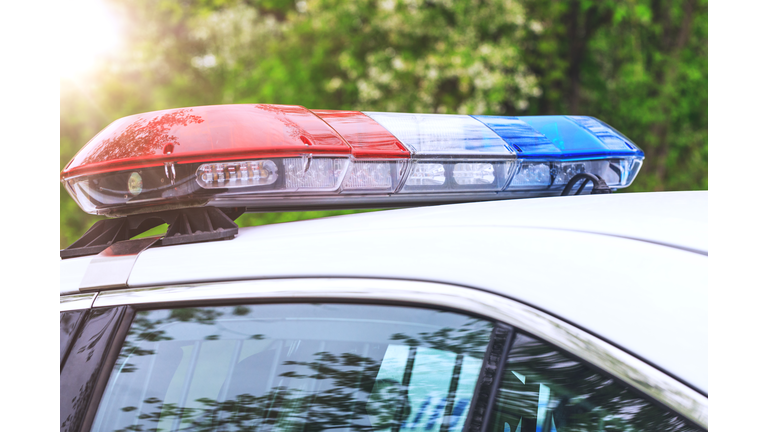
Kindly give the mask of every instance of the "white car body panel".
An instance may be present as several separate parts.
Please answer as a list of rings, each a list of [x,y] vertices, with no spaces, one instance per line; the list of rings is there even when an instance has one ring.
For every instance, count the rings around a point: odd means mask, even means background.
[[[620,194],[475,203],[380,212],[242,229],[235,240],[152,248],[140,253],[127,282],[130,287],[267,278],[334,277],[389,278],[442,282],[492,291],[533,306],[577,325],[632,353],[707,393],[707,192],[688,193]],[[92,257],[62,260],[62,292],[75,291]]]

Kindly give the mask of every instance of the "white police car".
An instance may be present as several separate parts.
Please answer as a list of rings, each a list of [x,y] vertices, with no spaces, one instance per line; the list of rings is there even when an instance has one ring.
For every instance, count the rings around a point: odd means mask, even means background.
[[[589,117],[503,117],[312,111],[296,106],[244,105],[188,108],[149,113],[118,120],[90,141],[65,169],[61,178],[84,211],[117,217],[100,222],[61,254],[61,429],[107,431],[229,431],[240,430],[442,432],[467,431],[698,430],[707,429],[707,192],[597,194],[630,185],[640,168],[643,151],[609,126]],[[239,229],[233,220],[244,211],[364,207],[419,207]],[[130,238],[161,223],[170,223],[165,237]],[[573,190],[590,195],[555,197]]]

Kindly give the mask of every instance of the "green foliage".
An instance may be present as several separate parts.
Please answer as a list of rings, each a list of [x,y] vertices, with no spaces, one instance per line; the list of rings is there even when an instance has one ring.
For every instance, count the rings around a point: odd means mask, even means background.
[[[610,3],[585,0],[360,0],[261,0],[111,0],[111,5],[124,20],[125,47],[112,55],[92,75],[61,82],[61,164],[62,168],[83,144],[111,121],[135,113],[176,107],[229,103],[266,103],[297,104],[312,108],[511,115],[580,114],[599,117],[633,139],[646,153],[645,165],[630,191],[707,189],[707,2],[702,0],[618,0]],[[62,189],[61,202],[61,246],[69,245],[97,219],[82,213]],[[241,217],[238,224],[250,225],[318,217],[339,212],[302,212],[287,214],[252,214]]]

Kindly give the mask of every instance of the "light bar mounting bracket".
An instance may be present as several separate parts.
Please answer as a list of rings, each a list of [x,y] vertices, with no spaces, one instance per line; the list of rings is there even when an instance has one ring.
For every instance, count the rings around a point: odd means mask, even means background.
[[[237,235],[240,227],[233,221],[243,213],[245,209],[235,208],[222,209],[213,207],[198,207],[134,215],[113,219],[107,219],[98,221],[81,237],[70,246],[60,251],[61,259],[98,254],[115,243],[128,240],[150,229],[165,223],[169,225],[167,232],[158,244],[163,245],[171,245],[231,239]]]

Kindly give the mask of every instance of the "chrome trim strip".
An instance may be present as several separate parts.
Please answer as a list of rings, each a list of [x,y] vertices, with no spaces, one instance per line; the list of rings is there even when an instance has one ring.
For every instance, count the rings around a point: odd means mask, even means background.
[[[74,310],[87,309],[91,308],[94,301],[98,293],[87,293],[81,294],[65,295],[60,295],[60,312]]]
[[[279,300],[300,301],[327,300],[390,301],[441,307],[465,311],[507,323],[543,339],[613,375],[706,429],[708,424],[708,397],[609,343],[565,322],[534,308],[505,297],[483,291],[446,284],[402,280],[325,278],[321,279],[274,279],[118,290],[99,293],[92,307],[101,307],[132,304],[149,304],[196,301],[253,299],[274,301]]]

